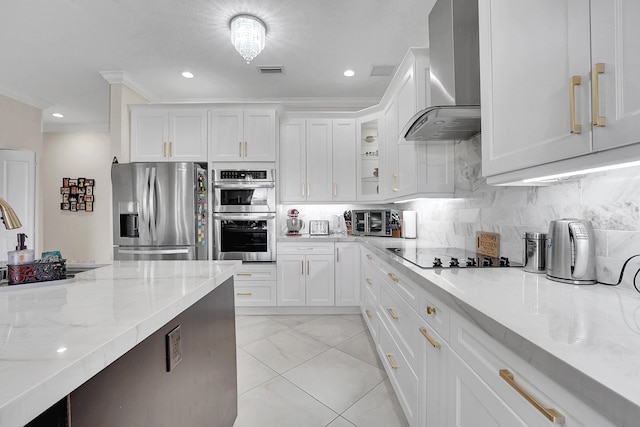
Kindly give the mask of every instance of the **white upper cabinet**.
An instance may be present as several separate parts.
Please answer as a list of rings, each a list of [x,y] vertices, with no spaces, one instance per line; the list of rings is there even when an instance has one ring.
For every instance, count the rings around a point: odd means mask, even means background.
[[[276,157],[275,143],[276,139],[275,122],[275,110],[267,109],[263,110],[214,110],[211,114],[211,161],[275,161]]]
[[[640,33],[640,3],[636,0],[591,0],[591,31],[592,83],[596,82],[596,73],[598,81],[597,86],[592,92],[597,96],[592,102],[597,108],[602,126],[595,126],[593,133],[593,147],[596,151],[640,142]]]
[[[356,138],[355,119],[334,119],[332,125],[332,159],[332,175],[333,179],[332,188],[332,201],[353,203],[356,199],[356,173],[357,155]]]
[[[154,162],[163,161],[207,161],[207,109],[168,109],[143,106],[137,106],[131,110],[131,162],[138,162],[150,161]]]
[[[540,170],[525,169],[544,165],[544,174],[566,172],[569,167],[593,166],[600,158],[586,155],[640,141],[640,85],[635,83],[640,72],[640,30],[637,23],[640,18],[640,4],[635,0],[553,1],[531,2],[523,0],[479,0],[483,175],[490,177],[516,171],[519,179],[541,176]],[[488,182],[506,181],[498,178]]]
[[[279,178],[280,202],[330,202],[334,201],[353,202],[356,198],[356,176],[355,119],[316,119],[291,118],[280,121],[280,174]]]

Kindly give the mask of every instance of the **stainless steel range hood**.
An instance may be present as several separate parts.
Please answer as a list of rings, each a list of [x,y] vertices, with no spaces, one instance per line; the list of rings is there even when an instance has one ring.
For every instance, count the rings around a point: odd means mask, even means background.
[[[417,113],[406,125],[401,134],[404,138],[399,138],[399,142],[451,140],[466,140],[480,133],[480,97],[478,7],[478,0],[438,0],[429,15],[430,88],[431,106]]]

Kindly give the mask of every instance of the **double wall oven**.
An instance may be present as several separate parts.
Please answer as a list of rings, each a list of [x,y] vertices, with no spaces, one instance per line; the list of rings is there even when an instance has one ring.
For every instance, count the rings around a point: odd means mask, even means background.
[[[266,261],[275,261],[276,249],[276,216],[275,173],[274,169],[263,168],[253,169],[213,169],[213,251],[214,259],[221,260]]]

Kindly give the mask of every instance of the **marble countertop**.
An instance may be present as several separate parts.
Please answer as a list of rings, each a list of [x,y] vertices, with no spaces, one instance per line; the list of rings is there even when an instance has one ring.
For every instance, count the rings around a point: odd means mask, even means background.
[[[234,274],[239,261],[116,261],[111,265],[76,274],[75,279],[49,283],[45,286],[31,284],[0,288],[0,397],[0,426],[23,426],[100,371],[186,309],[198,301]]]
[[[640,294],[632,290],[599,285],[575,286],[548,280],[545,275],[525,272],[522,268],[460,269],[422,269],[387,251],[388,247],[417,247],[421,242],[398,239],[374,238],[359,238],[377,255],[455,310],[471,320],[498,341],[618,425],[637,425],[640,414]]]

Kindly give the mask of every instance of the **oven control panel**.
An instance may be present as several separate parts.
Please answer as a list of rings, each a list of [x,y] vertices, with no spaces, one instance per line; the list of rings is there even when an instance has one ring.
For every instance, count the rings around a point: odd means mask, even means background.
[[[219,170],[219,179],[224,180],[267,180],[267,170]]]

